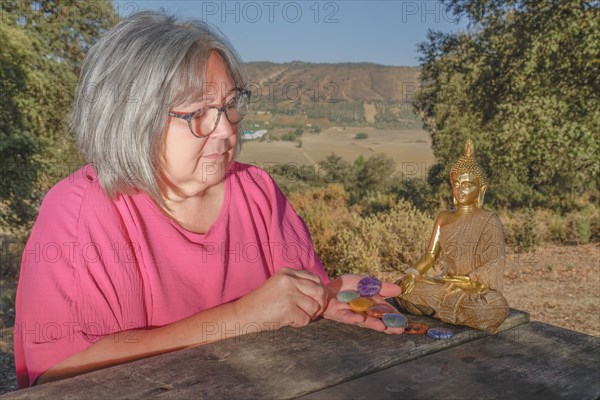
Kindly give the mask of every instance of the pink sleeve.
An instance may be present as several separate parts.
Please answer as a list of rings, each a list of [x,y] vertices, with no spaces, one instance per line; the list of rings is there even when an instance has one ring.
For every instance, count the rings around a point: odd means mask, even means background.
[[[65,179],[58,184],[46,195],[30,237],[24,250],[16,301],[16,315],[14,340],[17,375],[20,387],[32,386],[36,379],[48,369],[71,356],[84,350],[104,336],[121,331],[146,326],[142,286],[138,265],[134,257],[127,258],[123,256],[123,247],[129,242],[112,203],[104,194],[97,183],[91,183],[83,179],[72,181]],[[117,253],[112,249],[118,245],[122,253]]]
[[[328,283],[329,279],[323,265],[315,251],[309,231],[304,221],[296,212],[291,204],[272,178],[266,172],[262,172],[266,177],[269,186],[273,209],[271,228],[272,239],[270,244],[275,270],[285,266],[298,269],[306,270],[319,276],[324,283]]]

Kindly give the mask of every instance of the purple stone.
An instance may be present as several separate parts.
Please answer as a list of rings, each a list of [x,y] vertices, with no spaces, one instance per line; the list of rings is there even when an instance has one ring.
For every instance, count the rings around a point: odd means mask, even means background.
[[[382,284],[380,280],[374,277],[365,277],[359,281],[357,289],[361,296],[366,297],[371,297],[376,295],[380,292]]]

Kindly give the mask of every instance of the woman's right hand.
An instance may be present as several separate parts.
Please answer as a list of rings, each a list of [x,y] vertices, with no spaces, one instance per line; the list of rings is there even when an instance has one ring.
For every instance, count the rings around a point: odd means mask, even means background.
[[[297,327],[306,325],[321,314],[326,308],[328,296],[328,292],[318,276],[306,271],[283,267],[259,287],[244,296],[235,302],[235,307],[240,320],[261,324],[278,324],[277,328],[288,325]]]

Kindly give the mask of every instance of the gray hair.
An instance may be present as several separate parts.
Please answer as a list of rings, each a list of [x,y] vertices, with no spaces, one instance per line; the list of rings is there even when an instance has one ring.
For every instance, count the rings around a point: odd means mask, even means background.
[[[204,69],[210,52],[217,52],[223,59],[235,87],[244,88],[246,80],[239,57],[229,42],[217,29],[201,21],[177,22],[175,18],[151,11],[145,11],[134,14],[120,22],[109,31],[90,49],[84,61],[69,123],[70,127],[76,138],[79,149],[89,162],[93,163],[102,187],[109,197],[115,198],[118,193],[132,194],[139,190],[148,193],[159,205],[166,207],[159,187],[164,183],[161,172],[164,167],[160,155],[164,142],[164,134],[169,109],[191,101],[198,101],[205,92]],[[238,135],[243,132],[240,124]],[[240,139],[235,153],[239,151]]]

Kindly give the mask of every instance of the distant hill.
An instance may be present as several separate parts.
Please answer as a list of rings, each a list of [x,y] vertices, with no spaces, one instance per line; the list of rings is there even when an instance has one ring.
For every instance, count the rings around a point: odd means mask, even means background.
[[[267,96],[270,90],[278,97],[294,98],[300,89],[303,97],[315,96],[315,90],[319,91],[317,96],[340,101],[363,101],[406,102],[410,100],[417,87],[420,71],[418,67],[387,66],[370,63],[339,63],[335,64],[321,63],[294,62],[280,64],[269,62],[247,62],[245,66],[251,83],[261,90],[263,96]],[[282,93],[284,86],[288,93]]]

